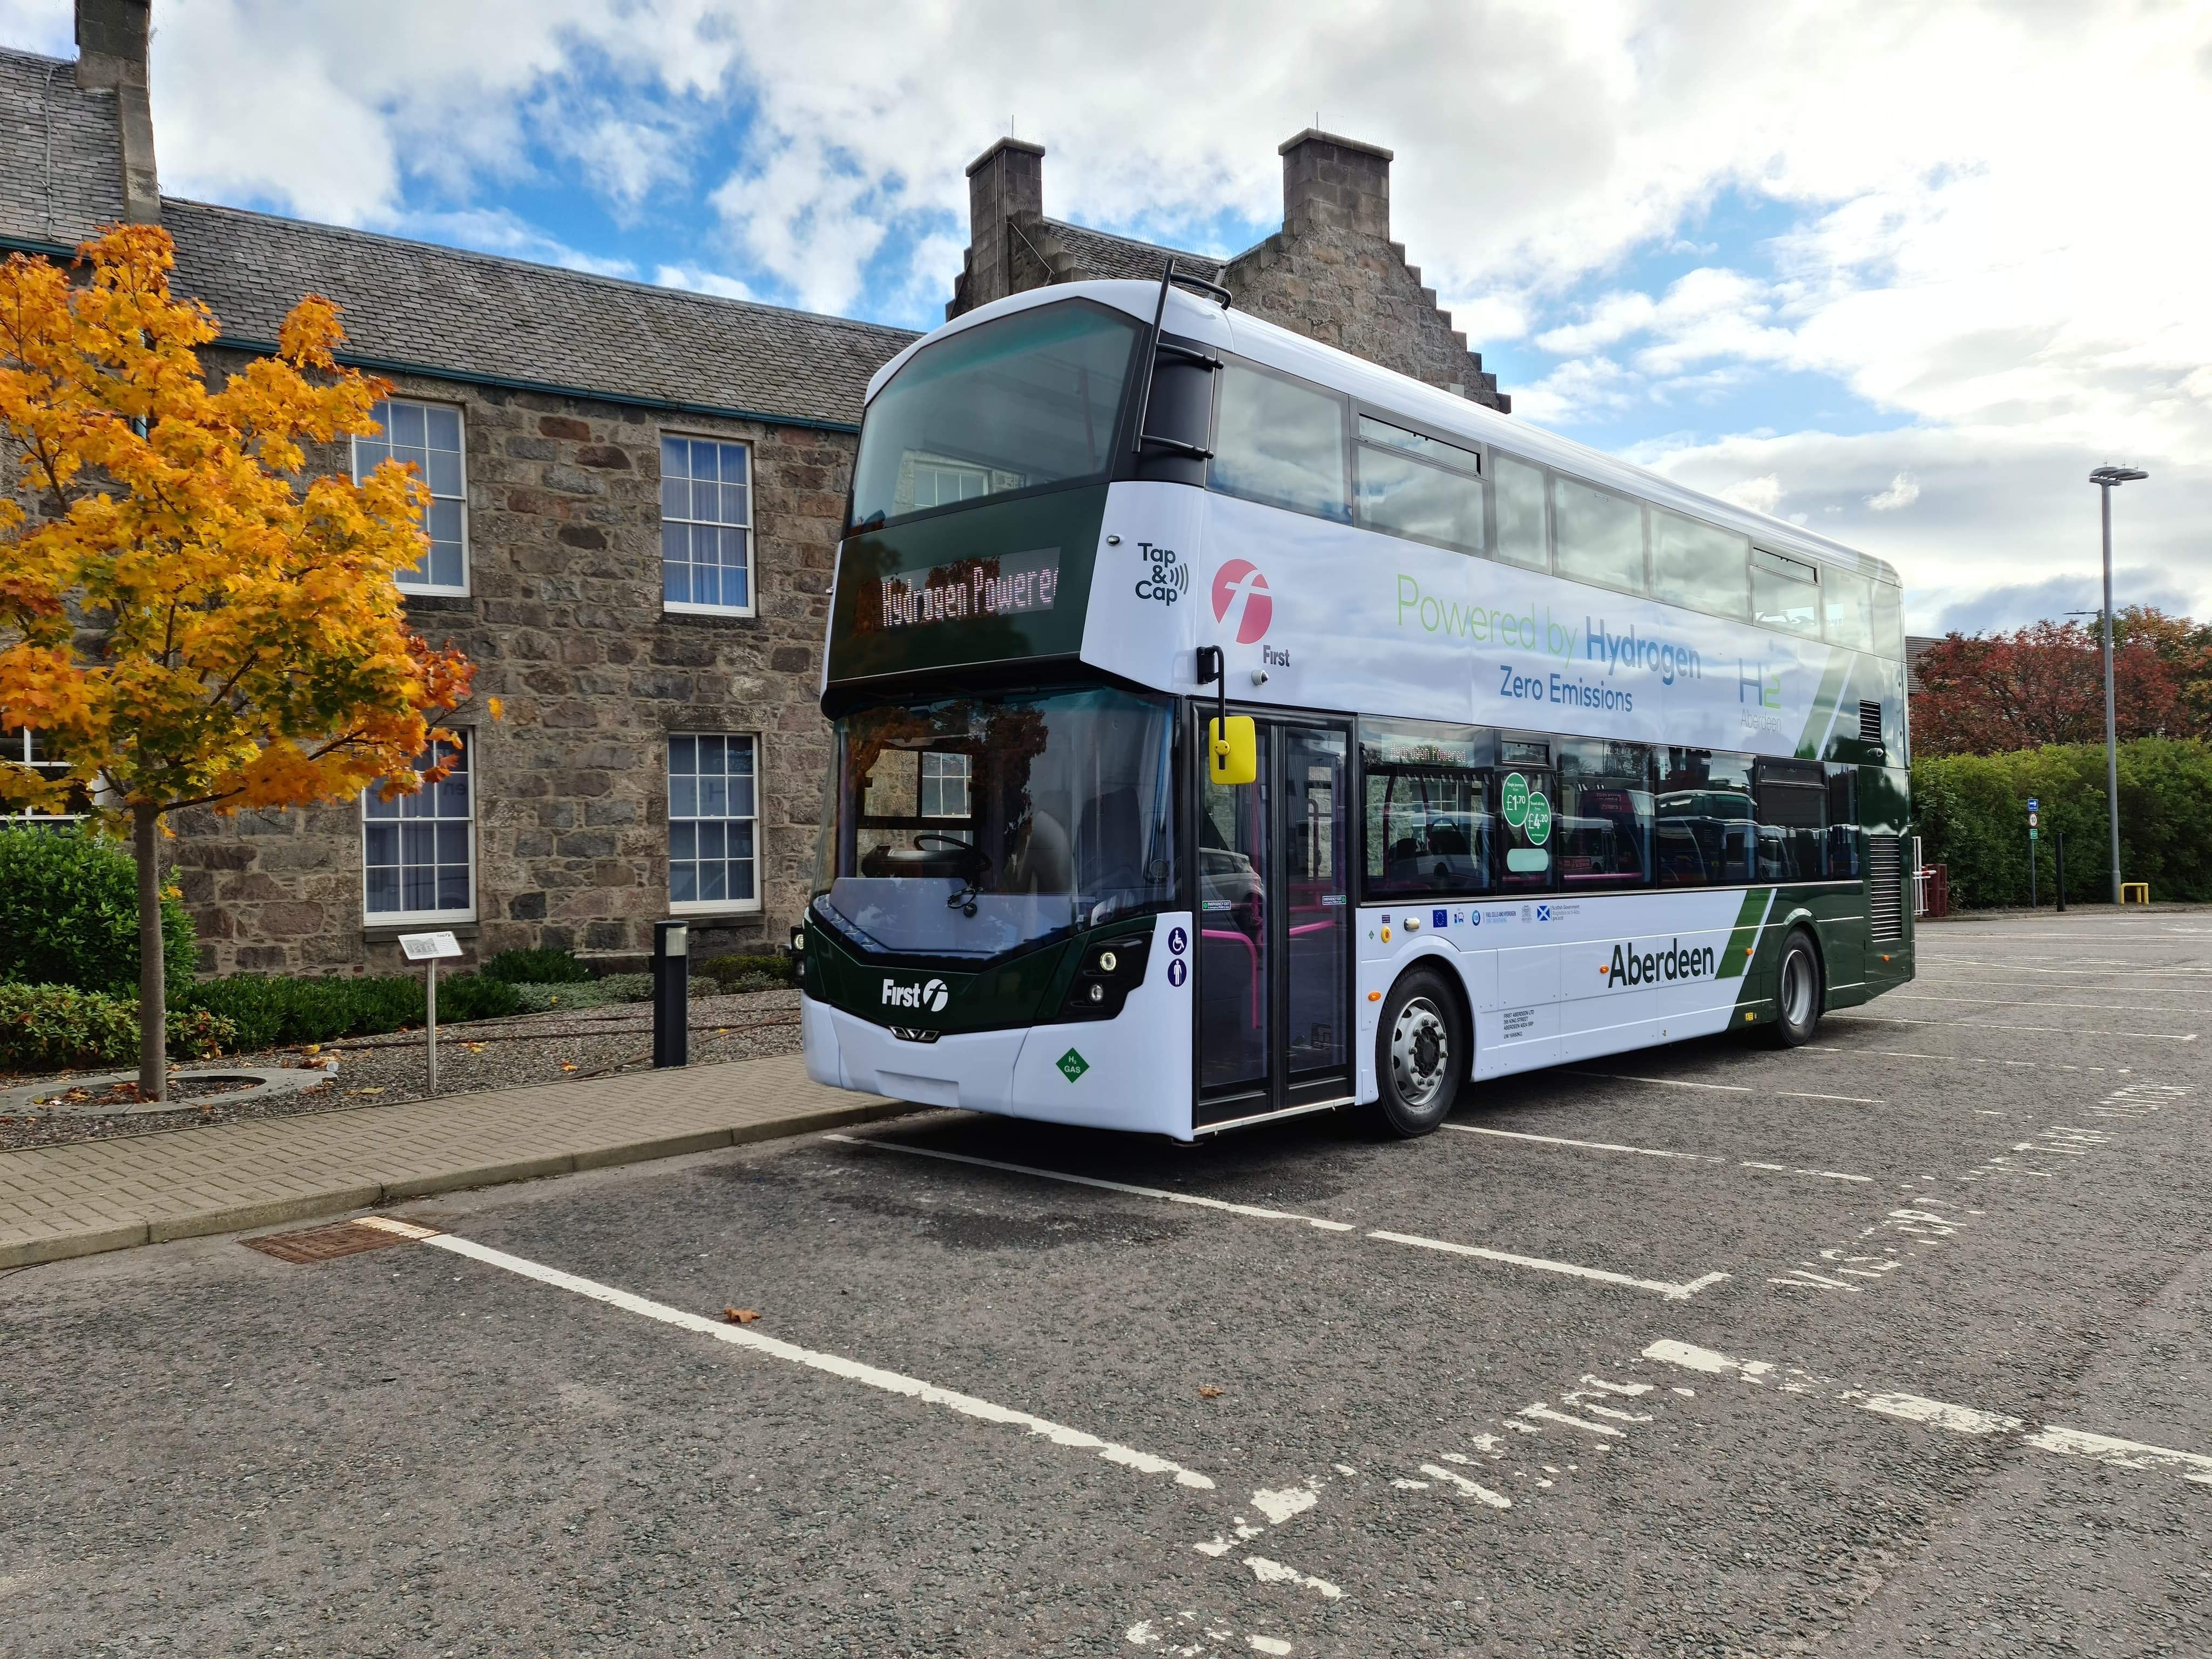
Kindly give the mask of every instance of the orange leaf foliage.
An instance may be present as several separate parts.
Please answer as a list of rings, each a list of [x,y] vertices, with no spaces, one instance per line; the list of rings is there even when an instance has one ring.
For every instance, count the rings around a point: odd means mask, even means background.
[[[380,777],[419,788],[410,762],[468,694],[474,666],[453,648],[435,649],[407,629],[394,576],[422,557],[425,486],[410,471],[387,461],[358,485],[344,476],[306,476],[308,447],[377,430],[369,413],[386,383],[337,367],[338,309],[319,295],[304,297],[283,324],[279,351],[211,387],[195,352],[218,334],[212,314],[169,291],[173,244],[158,227],[116,227],[81,247],[82,282],[48,261],[17,255],[0,265],[0,436],[19,497],[0,496],[0,736],[31,726],[68,775],[40,777],[0,762],[0,804],[47,806],[89,788],[100,811],[212,804],[225,811],[345,799]]]

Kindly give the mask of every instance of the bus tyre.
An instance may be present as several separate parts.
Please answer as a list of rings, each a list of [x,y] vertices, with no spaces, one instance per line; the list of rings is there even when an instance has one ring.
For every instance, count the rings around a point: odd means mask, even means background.
[[[1471,1061],[1470,1045],[1460,1003],[1438,974],[1425,968],[1403,975],[1384,1000],[1378,1026],[1376,1062],[1379,1093],[1374,1113],[1379,1127],[1393,1137],[1412,1139],[1433,1132],[1449,1114]]]
[[[1802,928],[1793,931],[1784,941],[1777,970],[1777,1019],[1768,1031],[1768,1041],[1778,1048],[1796,1048],[1811,1041],[1824,1008],[1824,979],[1819,956],[1809,933]]]

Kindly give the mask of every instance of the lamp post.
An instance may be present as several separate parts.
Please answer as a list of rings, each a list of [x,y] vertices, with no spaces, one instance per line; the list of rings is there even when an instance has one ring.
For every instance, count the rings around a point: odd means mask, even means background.
[[[2120,902],[2122,884],[2117,785],[2116,733],[2113,665],[2111,489],[2120,484],[2147,478],[2148,473],[2139,469],[2103,466],[2089,474],[2089,481],[2100,487],[2102,525],[2103,573],[2102,647],[2112,894],[2116,907]]]

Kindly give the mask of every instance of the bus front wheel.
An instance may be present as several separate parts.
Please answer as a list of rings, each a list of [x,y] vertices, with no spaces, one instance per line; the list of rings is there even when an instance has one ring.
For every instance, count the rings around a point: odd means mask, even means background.
[[[1793,931],[1784,943],[1777,970],[1777,1021],[1769,1030],[1769,1040],[1778,1047],[1800,1047],[1812,1039],[1824,1006],[1824,977],[1818,952],[1808,933],[1802,928]]]
[[[1378,1093],[1374,1113],[1380,1127],[1395,1137],[1410,1139],[1431,1133],[1448,1117],[1470,1062],[1469,1042],[1459,1000],[1436,971],[1422,969],[1404,975],[1385,999],[1378,1024],[1376,1057]]]

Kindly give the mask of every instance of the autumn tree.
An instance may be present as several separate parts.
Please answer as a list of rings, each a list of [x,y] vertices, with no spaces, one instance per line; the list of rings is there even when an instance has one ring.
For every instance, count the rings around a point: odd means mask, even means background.
[[[343,339],[334,305],[309,295],[284,321],[276,353],[212,386],[196,355],[219,331],[204,307],[171,294],[172,242],[160,228],[130,225],[83,244],[75,274],[44,259],[13,256],[0,270],[0,468],[11,490],[0,497],[0,736],[32,727],[56,773],[0,763],[0,803],[52,809],[74,796],[109,828],[127,828],[137,865],[142,1097],[165,1097],[165,1012],[158,859],[165,814],[202,805],[226,812],[344,799],[380,778],[408,792],[444,775],[412,767],[430,738],[454,739],[434,722],[467,697],[473,665],[408,632],[394,576],[424,556],[422,483],[389,461],[364,480],[307,474],[307,447],[377,430],[370,414],[386,384],[337,367],[332,353]]]
[[[2041,622],[2012,632],[1972,636],[1953,633],[1924,649],[1913,665],[1921,687],[1911,697],[1911,719],[1915,750],[1922,755],[1995,754],[2055,744],[2101,742],[2104,734],[2101,631],[2075,623]],[[2119,738],[2204,736],[2212,708],[2212,653],[2203,629],[2146,607],[2135,607],[2115,614],[2114,689],[2115,720]]]

